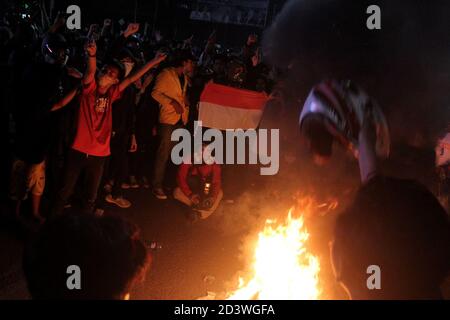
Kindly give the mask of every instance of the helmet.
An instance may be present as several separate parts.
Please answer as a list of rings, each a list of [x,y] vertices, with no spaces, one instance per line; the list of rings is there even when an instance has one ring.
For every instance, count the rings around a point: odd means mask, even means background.
[[[379,157],[386,158],[389,156],[390,146],[390,137],[387,122],[383,113],[380,108],[376,103],[365,91],[350,80],[339,81],[335,80],[328,80],[316,85],[311,91],[303,107],[299,121],[300,129],[309,141],[314,152],[323,156],[330,156],[331,152],[333,140],[337,140],[352,151],[357,158],[358,156],[358,138],[360,129],[366,117],[370,115],[376,130],[376,152]]]
[[[43,55],[46,62],[52,64],[57,64],[66,65],[69,55],[69,51],[68,46],[66,40],[62,35],[58,34],[48,34],[44,39],[42,43],[41,50]]]

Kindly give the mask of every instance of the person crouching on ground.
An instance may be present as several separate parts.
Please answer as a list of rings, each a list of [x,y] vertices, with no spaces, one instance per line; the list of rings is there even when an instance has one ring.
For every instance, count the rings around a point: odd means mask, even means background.
[[[221,178],[221,166],[211,158],[207,161],[210,165],[201,160],[202,164],[194,164],[201,161],[185,161],[179,167],[177,175],[177,186],[174,190],[173,197],[177,200],[192,208],[194,216],[198,216],[202,219],[208,218],[218,207],[223,197]],[[206,149],[203,145],[202,151],[194,155],[195,160],[202,159],[202,155]]]

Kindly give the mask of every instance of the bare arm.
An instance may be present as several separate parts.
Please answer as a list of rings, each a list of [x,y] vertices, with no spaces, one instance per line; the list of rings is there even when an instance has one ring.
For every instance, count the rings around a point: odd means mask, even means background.
[[[167,56],[164,54],[157,54],[154,59],[151,60],[147,63],[141,68],[123,80],[119,85],[119,90],[122,91],[124,90],[130,85],[141,78],[143,76],[151,69],[156,66],[161,62],[166,59]]]
[[[83,85],[87,85],[94,81],[95,77],[96,67],[97,67],[96,58],[97,49],[95,41],[90,41],[86,46],[86,52],[88,56],[87,69],[83,77],[82,82]]]
[[[119,55],[121,51],[126,45],[127,39],[136,33],[139,29],[139,24],[137,23],[130,23],[127,27],[127,28],[112,44],[106,55],[106,56],[110,57],[114,57]]]

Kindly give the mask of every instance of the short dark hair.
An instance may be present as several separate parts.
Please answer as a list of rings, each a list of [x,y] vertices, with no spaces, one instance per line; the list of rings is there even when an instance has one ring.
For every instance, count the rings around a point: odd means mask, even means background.
[[[181,49],[183,50],[176,50],[173,55],[173,65],[174,67],[178,67],[182,66],[184,62],[189,61],[187,60],[195,61],[197,60],[190,50],[186,49]]]
[[[142,280],[150,262],[146,247],[140,239],[139,230],[135,225],[119,217],[114,216],[98,217],[91,215],[78,215],[71,214],[58,217],[46,224],[37,235],[26,247],[24,253],[23,266],[31,296],[35,299],[119,299],[128,293],[137,280]],[[81,271],[81,290],[69,290],[65,284],[69,276],[66,272],[69,265],[78,265]]]
[[[405,293],[440,285],[447,275],[450,269],[450,226],[447,214],[434,195],[422,185],[413,181],[382,177],[377,177],[360,189],[353,204],[337,218],[335,230],[335,247],[336,253],[350,270],[343,270],[343,278],[348,277],[356,279],[367,279],[366,269],[369,265],[379,265],[382,273],[382,290],[368,290],[365,282],[361,286],[361,290],[367,290],[367,296],[377,298],[404,298]]]
[[[128,58],[132,60],[134,64],[138,63],[138,59],[134,53],[128,48],[123,48],[118,54],[115,58],[120,62],[122,60]]]

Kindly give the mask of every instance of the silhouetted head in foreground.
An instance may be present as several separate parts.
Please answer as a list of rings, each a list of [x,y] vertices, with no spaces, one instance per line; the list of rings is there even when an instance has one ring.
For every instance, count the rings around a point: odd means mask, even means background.
[[[146,247],[140,239],[137,227],[118,217],[97,217],[89,215],[63,215],[45,225],[36,237],[27,247],[24,254],[24,270],[31,296],[35,299],[128,299],[130,291],[135,283],[143,278],[150,262]],[[79,267],[80,283],[80,289],[68,289],[76,284],[76,271],[68,269],[71,265]]]
[[[353,204],[337,220],[332,248],[332,259],[337,279],[342,284],[353,299],[441,299],[440,286],[450,270],[450,226],[447,214],[433,195],[423,186],[415,182],[390,178],[376,177],[360,189]],[[376,284],[373,271],[367,272],[368,266],[379,266],[380,283],[381,289],[371,290],[367,287]]]

